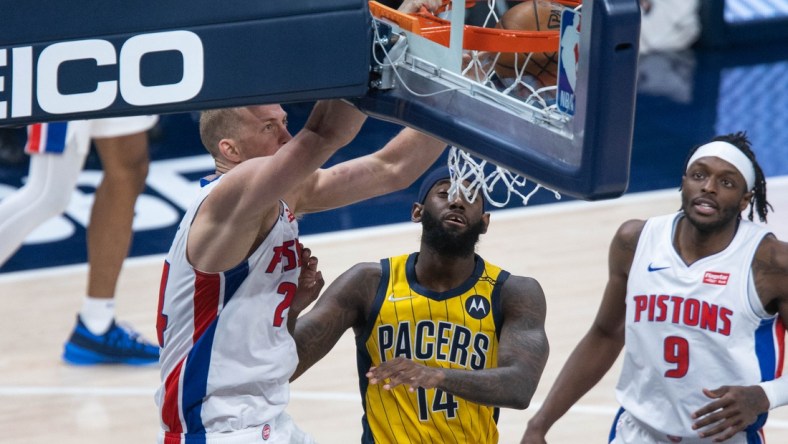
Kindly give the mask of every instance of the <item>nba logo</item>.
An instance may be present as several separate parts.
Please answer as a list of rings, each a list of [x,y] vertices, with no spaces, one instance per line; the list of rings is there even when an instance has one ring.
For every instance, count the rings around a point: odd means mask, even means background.
[[[560,30],[560,39],[558,68],[557,95],[557,105],[559,110],[564,113],[571,116],[575,115],[575,91],[577,72],[577,67],[579,58],[580,28],[581,15],[576,11],[568,8],[562,11]]]

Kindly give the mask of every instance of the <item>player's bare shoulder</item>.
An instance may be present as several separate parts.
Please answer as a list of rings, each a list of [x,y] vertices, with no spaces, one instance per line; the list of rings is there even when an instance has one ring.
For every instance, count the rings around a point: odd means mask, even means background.
[[[382,266],[380,262],[363,262],[355,264],[346,273],[351,274],[355,283],[364,285],[373,284],[376,286],[379,284],[382,274]]]
[[[526,296],[544,297],[543,289],[538,281],[533,277],[514,275],[510,275],[504,284],[502,289],[505,294],[516,294]]]
[[[781,241],[772,235],[767,235],[760,244],[756,252],[754,266],[758,269],[755,271],[760,271],[767,274],[771,274],[788,279],[788,242]]]
[[[621,224],[616,233],[613,240],[616,243],[621,247],[627,250],[634,252],[641,234],[646,222],[645,220],[635,219],[630,219]]]
[[[329,288],[323,297],[334,298],[340,306],[347,310],[358,313],[358,320],[362,320],[366,318],[378,289],[383,273],[381,263],[377,262],[362,262],[354,265],[339,276],[336,280]]]
[[[546,312],[546,304],[544,292],[540,284],[535,278],[525,276],[511,275],[503,285],[501,293],[502,299],[502,307],[505,314],[514,310],[520,313],[527,313],[539,316],[543,318]]]
[[[640,237],[645,225],[646,221],[637,219],[631,219],[621,224],[614,236],[610,244],[608,262],[611,272],[621,277],[628,275],[629,270],[632,264]]]
[[[756,254],[759,259],[764,259],[773,264],[777,267],[781,267],[783,272],[785,272],[788,265],[788,242],[780,240],[773,235],[768,235],[763,240]]]
[[[758,292],[763,301],[765,306],[773,312],[775,304],[788,304],[788,243],[778,240],[774,235],[768,235],[763,239],[756,252],[753,262],[753,271]]]

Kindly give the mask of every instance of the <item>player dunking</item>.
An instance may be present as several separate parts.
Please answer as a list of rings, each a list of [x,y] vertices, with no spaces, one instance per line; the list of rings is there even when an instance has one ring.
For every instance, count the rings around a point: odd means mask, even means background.
[[[209,443],[235,442],[298,443],[312,441],[283,413],[289,399],[289,379],[297,364],[296,348],[287,326],[288,310],[300,311],[295,293],[302,261],[306,258],[298,241],[297,215],[339,207],[408,186],[439,156],[445,144],[407,128],[378,152],[324,169],[318,169],[335,151],[352,140],[364,122],[364,115],[341,101],[317,102],[304,128],[292,137],[288,131],[286,114],[279,104],[207,111],[200,118],[201,139],[216,161],[216,175],[205,180],[204,190],[183,218],[166,260],[162,281],[157,328],[162,349],[162,384],[156,396],[164,432],[160,438],[165,444],[193,439]]]
[[[609,278],[598,314],[589,332],[571,354],[540,411],[530,420],[522,444],[544,443],[547,430],[608,371],[624,347],[624,361],[616,392],[622,407],[611,431],[610,443],[697,443],[704,442],[762,443],[767,410],[788,404],[788,377],[779,375],[784,357],[784,334],[788,319],[788,244],[778,240],[767,229],[751,222],[754,211],[765,223],[769,205],[766,199],[766,181],[743,132],[719,137],[689,153],[682,182],[682,204],[679,213],[623,223],[610,246]],[[751,204],[748,222],[740,214]]]
[[[294,335],[299,353],[299,363],[295,378],[328,353],[347,329],[353,327],[356,337],[359,374],[364,410],[362,443],[424,442],[493,443],[498,441],[496,422],[499,407],[527,408],[547,360],[548,344],[544,331],[545,303],[543,292],[537,281],[529,277],[514,276],[473,253],[479,236],[487,231],[490,214],[484,212],[482,198],[470,203],[463,197],[450,198],[449,170],[445,167],[432,172],[423,182],[411,215],[413,221],[422,224],[422,240],[419,252],[356,265],[344,273],[327,289],[314,308],[297,320]]]

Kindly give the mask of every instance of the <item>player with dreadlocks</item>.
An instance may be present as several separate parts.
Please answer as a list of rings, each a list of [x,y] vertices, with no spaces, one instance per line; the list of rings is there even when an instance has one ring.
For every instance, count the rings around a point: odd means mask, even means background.
[[[752,189],[751,205],[748,219],[752,222],[754,211],[757,211],[760,222],[767,222],[767,214],[772,208],[766,199],[766,181],[760,165],[756,161],[755,155],[751,148],[751,144],[744,132],[738,132],[736,133],[718,136],[712,139],[712,142],[720,141],[729,143],[739,149],[747,158],[752,164],[754,172],[754,185]],[[686,170],[696,151],[704,145],[697,145],[692,149],[688,155],[684,166]]]
[[[596,319],[568,360],[539,411],[531,419],[521,443],[544,443],[547,431],[564,413],[601,379],[624,349],[623,368],[615,391],[621,406],[610,433],[610,443],[699,443],[704,442],[764,443],[763,428],[768,410],[788,404],[788,377],[782,375],[785,329],[788,325],[788,244],[777,239],[766,227],[752,222],[754,211],[764,223],[770,206],[766,199],[766,181],[745,134],[741,132],[718,137],[690,151],[681,185],[681,210],[672,214],[625,222],[618,230],[609,249],[609,278]],[[752,207],[747,221],[740,216],[748,206]]]

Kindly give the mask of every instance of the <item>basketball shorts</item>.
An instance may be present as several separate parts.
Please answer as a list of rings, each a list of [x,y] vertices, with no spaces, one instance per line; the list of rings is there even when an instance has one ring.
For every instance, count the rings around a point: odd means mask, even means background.
[[[205,438],[193,441],[208,444],[317,444],[313,438],[299,428],[288,414],[283,412],[274,419],[260,426],[234,432],[206,434]],[[192,442],[187,435],[174,434],[159,432],[158,444],[188,444]]]
[[[39,154],[70,155],[85,156],[89,150],[91,138],[105,138],[125,136],[142,132],[150,129],[158,122],[158,116],[154,115],[121,117],[63,122],[56,122],[45,125],[32,125],[28,127],[28,141],[25,147],[25,152],[32,155]]]
[[[712,438],[675,437],[659,432],[636,419],[624,410],[619,414],[611,432],[609,444],[673,444],[677,443],[686,444],[692,444],[713,443]],[[748,441],[745,433],[740,433],[725,442],[731,444],[764,443],[760,439],[756,441]]]
[[[139,116],[119,117],[90,120],[90,136],[93,138],[103,138],[124,136],[148,130],[152,128],[158,121],[158,116],[154,115],[146,115],[144,116]]]

